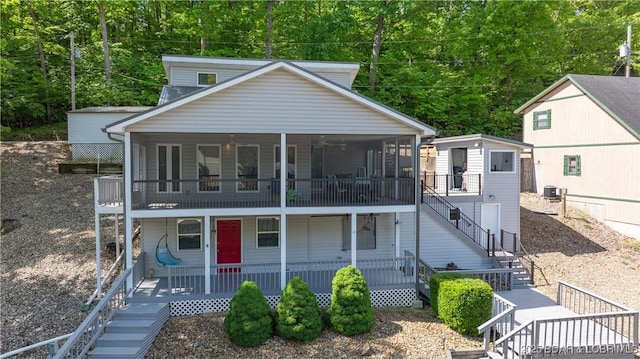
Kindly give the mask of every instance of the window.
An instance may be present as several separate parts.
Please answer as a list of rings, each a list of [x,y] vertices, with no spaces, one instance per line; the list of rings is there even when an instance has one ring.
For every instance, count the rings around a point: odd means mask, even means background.
[[[581,160],[580,155],[564,155],[564,176],[581,176]]]
[[[296,175],[296,146],[287,146],[287,179],[295,179]],[[275,148],[274,159],[275,159],[274,170],[274,178],[280,178],[281,165],[280,152],[280,146],[276,144]],[[295,181],[291,181],[287,184],[289,189],[295,189]]]
[[[279,222],[279,218],[275,217],[258,217],[257,220],[256,228],[257,248],[275,248],[279,247],[279,229],[280,225]]]
[[[256,145],[236,145],[236,159],[237,177],[239,180],[237,186],[237,191],[259,191],[258,180],[259,167],[258,169],[259,147]]]
[[[323,168],[324,150],[323,146],[315,145],[311,145],[311,179],[319,179],[323,178],[324,169]],[[315,180],[316,181],[312,181],[312,188],[319,189],[323,187],[323,182]]]
[[[533,125],[534,130],[543,129],[550,129],[551,127],[551,110],[545,110],[547,111],[535,112],[533,114]]]
[[[201,246],[202,232],[202,220],[189,218],[190,219],[178,219],[177,226],[177,234],[178,250],[199,250],[203,247]]]
[[[515,152],[511,151],[490,151],[490,172],[515,172]]]
[[[201,192],[214,192],[220,190],[220,182],[219,182],[221,171],[221,166],[220,145],[197,145],[197,164],[198,168],[199,190]]]
[[[357,216],[356,228],[357,228],[356,240],[357,250],[371,250],[376,249],[376,217],[373,215],[368,215],[364,216]],[[350,227],[351,225],[349,220],[344,220],[343,250],[351,250],[350,231]]]
[[[198,73],[198,86],[208,86],[216,84],[217,80],[217,74],[213,73]]]
[[[158,164],[158,192],[180,192],[181,188],[180,178],[181,178],[181,145],[158,145],[157,151],[158,157],[157,156]]]

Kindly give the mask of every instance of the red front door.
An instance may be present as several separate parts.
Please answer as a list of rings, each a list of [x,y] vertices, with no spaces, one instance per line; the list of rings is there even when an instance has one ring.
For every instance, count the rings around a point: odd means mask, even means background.
[[[217,220],[217,264],[241,263],[241,220]],[[221,268],[218,272],[229,272],[227,271],[239,272],[241,268]]]

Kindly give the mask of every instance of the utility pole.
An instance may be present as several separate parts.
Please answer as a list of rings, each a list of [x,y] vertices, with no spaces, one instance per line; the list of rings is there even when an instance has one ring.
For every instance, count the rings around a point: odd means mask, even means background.
[[[627,40],[626,45],[627,47],[626,58],[625,77],[630,77],[630,69],[631,49],[631,43],[632,27],[631,23],[628,24],[627,33]]]
[[[74,33],[70,32],[70,39],[71,61],[71,107],[72,111],[76,109],[76,105],[75,82],[75,59],[76,55],[75,52],[74,37]]]

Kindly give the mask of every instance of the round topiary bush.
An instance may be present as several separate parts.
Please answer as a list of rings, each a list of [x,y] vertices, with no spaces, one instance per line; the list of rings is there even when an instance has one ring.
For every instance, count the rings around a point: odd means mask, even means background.
[[[224,327],[231,340],[238,345],[248,347],[260,345],[272,336],[273,330],[273,321],[270,306],[255,282],[251,281],[245,281],[230,302],[230,309],[228,314],[224,320]]]
[[[459,333],[464,335],[475,336],[479,336],[478,327],[491,318],[492,312],[492,302],[493,292],[490,285],[478,278],[460,278],[441,282],[438,295],[438,306],[439,316],[447,326]]]
[[[307,285],[300,277],[296,276],[288,282],[283,292],[277,306],[275,322],[276,331],[279,336],[285,339],[292,339],[304,342],[310,342],[319,336],[323,329],[324,325],[322,321],[321,313],[315,295],[309,290]]]
[[[348,336],[364,333],[369,331],[373,328],[374,322],[374,314],[371,302],[370,293],[366,281],[359,270],[352,265],[350,265],[337,271],[332,281],[332,289],[331,304],[327,312],[329,325],[333,331]]]

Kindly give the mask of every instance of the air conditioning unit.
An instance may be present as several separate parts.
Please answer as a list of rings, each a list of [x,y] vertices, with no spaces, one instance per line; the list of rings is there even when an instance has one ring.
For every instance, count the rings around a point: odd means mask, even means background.
[[[547,185],[544,188],[543,197],[547,199],[552,198],[557,198],[558,196],[558,192],[556,187],[555,186]]]

